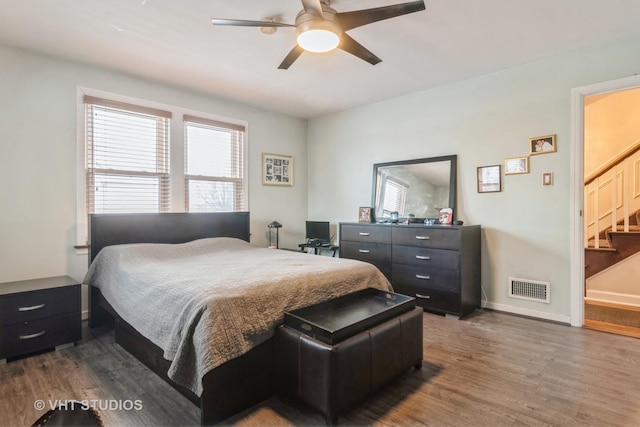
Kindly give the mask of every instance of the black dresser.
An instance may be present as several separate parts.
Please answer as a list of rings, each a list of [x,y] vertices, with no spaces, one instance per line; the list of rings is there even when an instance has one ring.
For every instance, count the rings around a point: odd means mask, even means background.
[[[453,314],[463,318],[480,306],[481,292],[480,225],[467,226],[441,225],[427,226],[420,224],[390,224],[340,223],[340,256],[369,262],[377,266],[392,284],[395,292],[415,297],[417,305],[429,311]]]
[[[54,277],[14,282],[0,283],[0,361],[47,349],[58,347],[64,344],[71,344],[81,339],[81,285],[69,277],[65,276]]]

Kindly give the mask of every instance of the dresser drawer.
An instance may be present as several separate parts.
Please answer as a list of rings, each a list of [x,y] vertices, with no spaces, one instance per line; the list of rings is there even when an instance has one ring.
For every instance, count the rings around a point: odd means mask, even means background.
[[[63,344],[81,340],[81,314],[78,312],[71,315],[59,316],[11,325],[11,326],[0,327],[0,359],[7,358],[47,349]]]
[[[412,246],[394,246],[392,252],[392,262],[396,263],[414,265],[418,265],[426,267],[437,267],[449,269],[458,269],[460,264],[460,255],[459,251],[416,247]]]
[[[0,326],[4,326],[8,325],[36,320],[54,316],[80,312],[80,285],[74,285],[57,288],[45,289],[18,293],[0,296]]]
[[[458,293],[440,292],[431,290],[423,291],[411,288],[409,293],[407,295],[412,296],[416,298],[416,305],[426,310],[452,313],[456,314],[460,314],[460,297]]]
[[[340,249],[340,257],[345,258],[361,260],[369,262],[382,261],[390,262],[391,256],[391,245],[381,244],[361,242],[342,241]]]
[[[454,270],[435,267],[415,266],[399,264],[392,264],[392,282],[395,288],[398,285],[403,286],[407,285],[417,289],[428,289],[451,292],[459,292],[459,274],[458,270]]]
[[[399,227],[392,230],[392,245],[412,246],[425,247],[443,249],[457,250],[461,248],[460,239],[460,230],[457,228],[453,228],[446,226],[438,227]]]
[[[391,226],[357,225],[342,225],[340,232],[340,241],[350,241],[389,244],[391,243]]]

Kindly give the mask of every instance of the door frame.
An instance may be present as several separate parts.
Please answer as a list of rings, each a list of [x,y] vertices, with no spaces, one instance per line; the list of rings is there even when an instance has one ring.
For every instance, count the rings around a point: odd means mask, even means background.
[[[571,156],[570,160],[571,180],[571,198],[570,202],[571,222],[570,239],[571,243],[570,254],[570,317],[572,326],[582,327],[584,322],[585,264],[584,255],[584,218],[583,214],[584,208],[584,98],[588,96],[640,87],[640,76],[636,75],[628,77],[594,84],[572,89],[571,98]]]

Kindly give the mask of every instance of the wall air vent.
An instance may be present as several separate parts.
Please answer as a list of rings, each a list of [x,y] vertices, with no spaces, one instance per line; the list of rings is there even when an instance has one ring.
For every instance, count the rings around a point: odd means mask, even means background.
[[[550,303],[550,282],[539,281],[519,278],[509,277],[509,297],[539,302]]]

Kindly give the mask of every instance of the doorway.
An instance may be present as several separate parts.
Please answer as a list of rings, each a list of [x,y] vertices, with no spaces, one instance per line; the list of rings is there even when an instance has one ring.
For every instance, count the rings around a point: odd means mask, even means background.
[[[585,234],[584,225],[584,212],[585,202],[584,198],[585,158],[585,101],[587,97],[631,89],[640,88],[640,75],[627,78],[573,89],[572,94],[572,142],[571,165],[572,176],[571,205],[571,275],[571,326],[584,326],[585,316],[585,262],[584,239]]]

